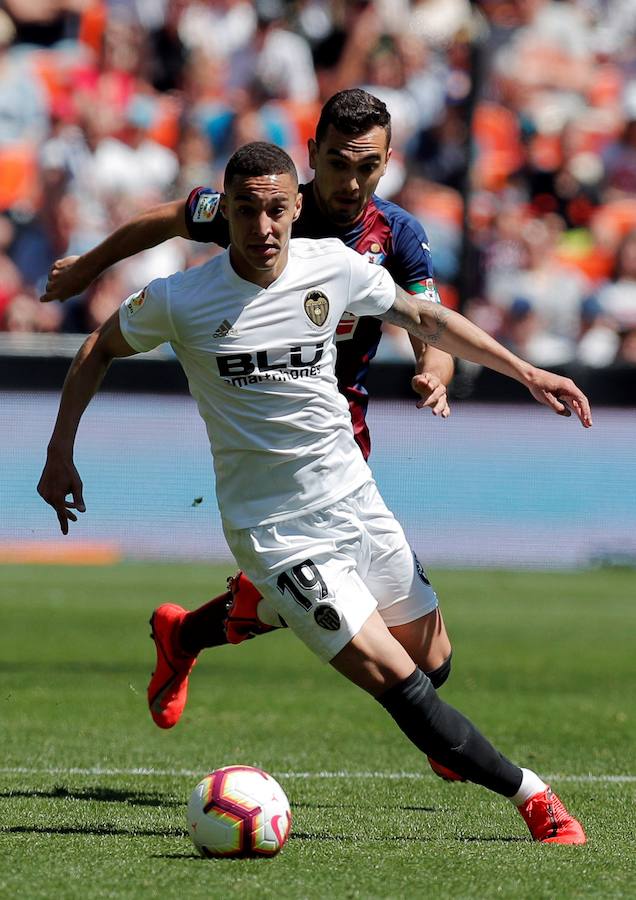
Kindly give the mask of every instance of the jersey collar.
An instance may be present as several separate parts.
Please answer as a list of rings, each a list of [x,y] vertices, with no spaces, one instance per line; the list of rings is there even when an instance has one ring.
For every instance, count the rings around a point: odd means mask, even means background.
[[[285,277],[290,265],[291,251],[291,246],[290,246],[287,263],[285,267],[276,280],[271,283],[268,287],[262,287],[252,282],[245,279],[238,275],[232,265],[230,258],[230,248],[228,247],[223,254],[222,266],[224,275],[226,279],[232,287],[241,291],[246,294],[255,294],[270,291],[281,283]]]

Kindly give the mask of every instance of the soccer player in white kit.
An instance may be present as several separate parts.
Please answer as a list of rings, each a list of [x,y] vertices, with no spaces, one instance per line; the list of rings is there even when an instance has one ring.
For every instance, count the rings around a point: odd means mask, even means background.
[[[585,832],[547,785],[532,771],[519,768],[498,752],[462,714],[441,700],[406,648],[418,646],[418,623],[436,607],[437,599],[398,524],[381,499],[367,465],[353,440],[347,403],[338,392],[334,372],[334,332],[344,311],[384,318],[451,353],[488,366],[525,384],[536,399],[564,416],[573,408],[585,428],[592,424],[588,401],[571,380],[540,370],[520,360],[463,317],[400,291],[386,270],[376,267],[335,239],[290,241],[291,225],[302,208],[295,168],[284,150],[258,142],[239,149],[227,164],[223,212],[230,225],[231,248],[200,267],[157,280],[125,301],[119,311],[85,341],[69,370],[38,491],[55,510],[63,533],[84,509],[81,481],[73,463],[73,442],[80,418],[113,358],[143,352],[169,340],[187,375],[191,392],[208,429],[214,459],[218,501],[226,537],[240,567],[246,572],[274,611],[317,655],[380,701],[417,748],[461,776],[513,800],[536,840],[557,843],[584,843]]]

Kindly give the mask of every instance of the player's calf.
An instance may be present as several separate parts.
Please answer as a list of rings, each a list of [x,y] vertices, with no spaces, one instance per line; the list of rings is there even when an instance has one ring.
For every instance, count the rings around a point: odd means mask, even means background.
[[[186,613],[179,627],[178,638],[181,648],[191,655],[196,655],[203,649],[230,643],[236,644],[255,636],[269,632],[282,625],[277,616],[277,625],[266,624],[259,619],[258,610],[263,597],[243,572],[239,572],[227,579],[228,590],[194,610]]]
[[[178,637],[179,643],[184,652],[195,655],[205,648],[210,648],[228,643],[225,626],[228,609],[232,601],[232,592],[228,589],[221,594],[194,610],[186,612],[179,628]]]
[[[450,674],[452,655],[452,651],[441,665],[434,669],[425,673],[428,678],[436,690],[446,682]],[[428,756],[429,764],[433,772],[442,779],[449,782],[466,782],[465,778]]]
[[[522,771],[496,750],[465,716],[439,698],[429,680],[421,670],[417,669],[406,679],[395,685],[378,698],[381,703],[411,741],[431,759],[462,778],[484,786],[504,796],[511,797],[517,792],[522,780]]]
[[[522,816],[535,840],[546,843],[577,844],[585,843],[586,839],[582,826],[568,811],[556,795],[533,771],[516,766],[494,748],[466,717],[439,699],[431,683],[420,670],[416,669],[407,679],[395,685],[378,698],[412,742],[432,759],[468,780],[486,787],[510,799]]]

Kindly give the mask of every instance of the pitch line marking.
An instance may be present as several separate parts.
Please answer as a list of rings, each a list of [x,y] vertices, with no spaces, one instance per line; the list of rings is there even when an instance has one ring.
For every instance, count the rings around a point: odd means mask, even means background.
[[[110,768],[98,766],[90,767],[18,767],[0,767],[0,774],[53,775],[160,777],[200,777],[203,770],[177,769],[159,769],[142,767],[130,768]],[[431,772],[397,772],[351,771],[342,770],[336,771],[298,772],[293,771],[272,773],[276,778],[321,779],[363,779],[396,780],[405,779],[422,780],[437,777]],[[636,775],[600,774],[554,774],[545,776],[547,781],[585,783],[636,783]]]

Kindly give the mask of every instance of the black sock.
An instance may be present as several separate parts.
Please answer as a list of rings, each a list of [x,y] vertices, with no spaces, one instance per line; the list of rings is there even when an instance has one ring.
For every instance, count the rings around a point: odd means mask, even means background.
[[[521,769],[499,753],[465,716],[438,697],[430,681],[420,669],[416,669],[407,679],[391,688],[378,699],[410,740],[428,756],[470,781],[481,785],[509,798],[518,791],[523,777]]]
[[[228,590],[197,609],[187,613],[179,629],[178,640],[181,647],[187,655],[197,655],[202,649],[222,645],[227,643],[225,624],[228,602],[231,598],[231,594]]]

